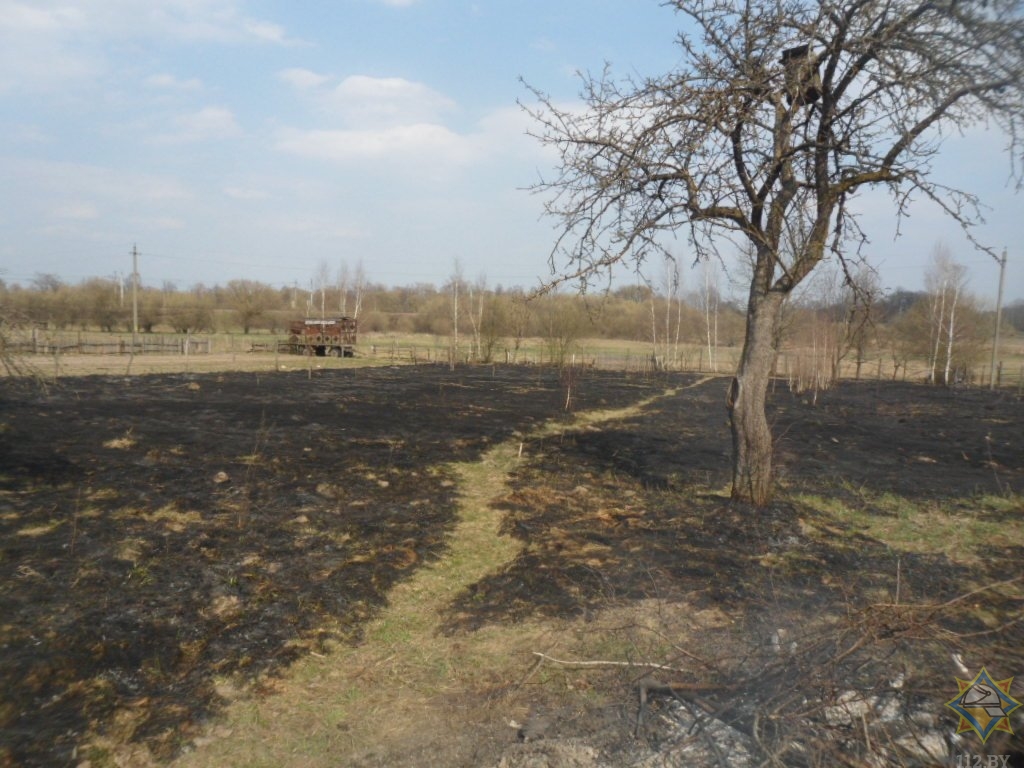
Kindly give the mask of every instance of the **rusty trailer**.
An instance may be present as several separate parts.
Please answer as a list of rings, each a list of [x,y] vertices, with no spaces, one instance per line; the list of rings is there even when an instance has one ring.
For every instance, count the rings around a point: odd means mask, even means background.
[[[310,319],[294,321],[289,324],[289,336],[287,340],[279,342],[278,347],[279,352],[313,356],[354,357],[357,340],[357,322],[355,318],[342,317],[329,319]]]

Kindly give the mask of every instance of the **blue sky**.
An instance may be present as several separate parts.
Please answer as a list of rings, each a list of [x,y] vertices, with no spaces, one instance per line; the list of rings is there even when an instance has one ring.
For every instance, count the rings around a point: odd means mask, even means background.
[[[52,273],[71,283],[90,277],[112,277],[131,272],[130,250],[137,243],[143,284],[209,285],[243,277],[278,285],[308,286],[321,268],[361,264],[369,280],[389,285],[442,284],[459,264],[466,279],[485,277],[489,285],[532,287],[546,276],[554,222],[541,217],[542,199],[523,191],[553,162],[525,132],[530,123],[515,102],[531,98],[520,77],[567,103],[578,93],[577,70],[598,71],[608,60],[617,74],[658,74],[678,62],[677,17],[656,0],[479,0],[318,0],[0,0],[0,279],[27,284],[37,273]],[[890,203],[872,195],[863,200],[864,221],[873,239],[868,253],[887,286],[918,289],[932,249],[940,241],[972,269],[971,291],[993,302],[998,269],[992,258],[972,251],[956,226],[927,205],[915,206],[897,241]],[[1008,246],[1007,298],[1024,296],[1024,197],[1012,194],[1000,137],[980,130],[949,144],[938,172],[980,194],[992,206],[981,238],[999,249]]]

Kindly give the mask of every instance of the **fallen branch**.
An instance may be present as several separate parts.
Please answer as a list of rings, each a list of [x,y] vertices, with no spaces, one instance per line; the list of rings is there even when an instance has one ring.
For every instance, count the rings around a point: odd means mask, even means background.
[[[680,673],[687,671],[682,669],[652,662],[638,662],[618,661],[596,660],[578,661],[560,660],[543,653],[534,651],[533,655],[541,659],[561,666],[582,668],[587,667],[620,667],[657,670]]]
[[[949,607],[984,592],[1015,584],[1024,581],[1023,575],[1004,580],[987,584],[956,596],[946,601],[939,603],[904,604],[896,603],[872,603],[869,608],[910,608],[914,610],[936,610]]]

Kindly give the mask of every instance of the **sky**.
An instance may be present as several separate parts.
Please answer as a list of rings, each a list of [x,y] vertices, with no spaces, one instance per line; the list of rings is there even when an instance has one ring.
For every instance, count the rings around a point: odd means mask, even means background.
[[[544,198],[527,189],[554,168],[554,157],[527,134],[531,121],[517,103],[533,101],[524,81],[569,106],[579,93],[578,71],[599,72],[606,62],[621,77],[663,74],[679,62],[678,16],[653,0],[0,0],[0,280],[27,285],[39,274],[52,274],[71,284],[93,277],[124,279],[132,270],[133,247],[143,285],[208,286],[239,278],[308,288],[322,271],[361,266],[368,281],[389,286],[441,285],[456,273],[495,286],[531,288],[550,276],[548,257],[556,235],[555,221],[542,216]],[[931,205],[915,204],[898,240],[891,202],[868,194],[858,201],[871,242],[866,252],[886,287],[919,290],[931,253],[941,242],[971,271],[969,290],[994,306],[999,269],[995,259],[973,250],[956,226]],[[990,206],[978,237],[999,251],[1008,248],[1005,300],[1024,297],[1024,194],[1014,195],[1002,136],[979,129],[946,144],[937,171],[939,178],[977,193]],[[695,288],[700,279],[695,272],[683,275]],[[689,264],[684,242],[677,254]]]

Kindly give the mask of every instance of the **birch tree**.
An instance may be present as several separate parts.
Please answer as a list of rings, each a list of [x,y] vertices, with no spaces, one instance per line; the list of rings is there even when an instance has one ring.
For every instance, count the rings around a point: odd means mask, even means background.
[[[958,309],[967,280],[967,270],[963,265],[956,262],[948,248],[940,243],[933,250],[930,263],[925,274],[925,285],[929,294],[930,316],[931,321],[929,330],[931,346],[928,379],[931,383],[939,383],[939,367],[942,367],[941,383],[948,386],[951,382],[955,340],[957,336]]]
[[[321,260],[318,264],[314,278],[314,285],[316,290],[319,294],[319,313],[321,319],[325,319],[327,302],[326,295],[331,282],[330,279],[330,266],[326,260]]]
[[[650,289],[651,335],[654,361],[657,367],[667,369],[678,367],[682,317],[682,275],[679,261],[675,259],[667,259],[663,262],[657,285],[645,281]]]
[[[338,293],[338,310],[341,317],[347,316],[347,307],[350,278],[348,263],[343,260],[339,265],[336,275],[336,286]]]
[[[454,268],[449,283],[449,287],[451,299],[451,310],[452,330],[450,346],[450,364],[453,368],[459,354],[459,323],[461,311],[460,306],[460,298],[463,291],[464,281],[462,263],[457,257],[454,262]]]
[[[482,336],[485,304],[487,293],[487,282],[485,274],[481,274],[474,283],[467,283],[467,289],[470,321],[473,338],[471,351],[476,360],[482,360],[483,356]]]
[[[1024,105],[1024,0],[838,0],[759,2],[732,0],[672,0],[682,20],[680,63],[669,73],[644,79],[616,80],[609,70],[582,78],[583,109],[565,108],[537,89],[527,109],[534,119],[534,135],[558,155],[555,173],[536,184],[560,230],[551,254],[552,282],[577,281],[583,290],[623,262],[639,262],[668,252],[674,238],[685,233],[699,258],[710,258],[748,244],[754,256],[747,297],[745,343],[726,398],[733,446],[732,496],[762,506],[772,497],[772,437],[765,414],[766,391],[776,354],[776,330],[784,300],[830,253],[846,268],[856,258],[865,237],[856,217],[859,192],[878,187],[891,194],[897,217],[905,214],[912,199],[929,198],[970,233],[979,220],[978,201],[969,191],[941,186],[931,167],[945,136],[981,123],[999,132],[1013,160],[1009,166],[1019,186],[1023,155],[1020,131]],[[798,248],[783,248],[786,226],[799,218],[807,223]]]
[[[720,298],[718,284],[718,273],[714,263],[706,260],[702,265],[703,277],[703,288],[700,296],[701,308],[704,314],[705,334],[710,370],[717,373],[718,369],[717,353],[718,347],[718,322]]]
[[[367,285],[367,278],[362,260],[357,261],[352,278],[353,308],[352,317],[357,320],[360,314]]]

